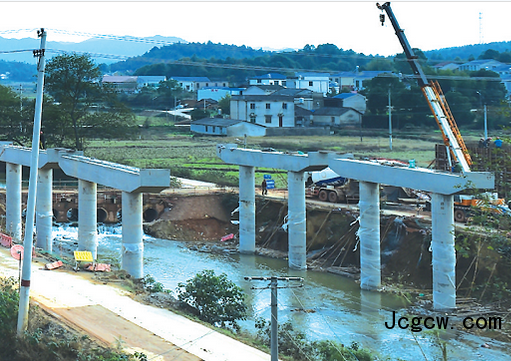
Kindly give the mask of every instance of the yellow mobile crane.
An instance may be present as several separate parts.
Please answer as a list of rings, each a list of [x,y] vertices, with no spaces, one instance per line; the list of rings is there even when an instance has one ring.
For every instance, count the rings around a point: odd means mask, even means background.
[[[390,1],[383,4],[376,4],[379,9],[386,12],[390,20],[398,38],[404,50],[406,57],[419,84],[438,125],[442,133],[443,141],[445,145],[451,151],[447,153],[460,165],[463,172],[470,172],[470,165],[472,165],[472,161],[444,95],[437,81],[428,81],[418,61],[418,57],[414,53],[404,33],[404,29],[401,29],[396,19],[390,6]],[[385,15],[381,13],[380,20],[383,26],[385,19]]]

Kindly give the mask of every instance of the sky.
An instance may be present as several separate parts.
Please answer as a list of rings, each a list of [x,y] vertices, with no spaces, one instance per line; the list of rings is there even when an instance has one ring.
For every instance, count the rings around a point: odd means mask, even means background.
[[[248,46],[256,49],[263,48],[277,49],[290,48],[301,49],[307,44],[316,45],[329,43],[345,50],[351,49],[366,55],[393,55],[403,51],[388,19],[382,27],[379,20],[380,11],[376,6],[376,1],[147,1],[18,1],[0,2],[0,13],[4,15],[0,24],[0,36],[5,38],[36,37],[35,30],[9,33],[10,30],[48,28],[48,41],[83,41],[87,37],[79,36],[70,37],[50,30],[55,29],[81,33],[144,37],[157,35],[178,37],[190,42],[208,42]],[[401,1],[392,1],[392,9],[412,47],[427,50],[498,41],[511,41],[511,28],[508,24],[511,11],[511,1]]]

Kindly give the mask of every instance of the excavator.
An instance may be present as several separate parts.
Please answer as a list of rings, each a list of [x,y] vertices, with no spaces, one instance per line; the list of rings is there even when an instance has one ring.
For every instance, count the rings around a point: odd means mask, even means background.
[[[385,20],[384,10],[387,15],[393,27],[413,72],[441,131],[444,144],[449,150],[447,153],[452,170],[459,170],[464,173],[471,172],[470,168],[472,161],[460,132],[440,86],[437,81],[428,81],[428,80],[419,63],[418,58],[411,47],[392,10],[389,1],[382,4],[377,3],[376,6],[383,12],[380,15],[380,21],[383,27]],[[485,200],[470,196],[456,195],[454,205],[455,210],[454,217],[457,222],[466,222],[471,214],[478,210],[483,211],[490,211],[497,214],[505,214],[511,217],[511,212],[506,204],[504,199],[499,199],[495,196]]]

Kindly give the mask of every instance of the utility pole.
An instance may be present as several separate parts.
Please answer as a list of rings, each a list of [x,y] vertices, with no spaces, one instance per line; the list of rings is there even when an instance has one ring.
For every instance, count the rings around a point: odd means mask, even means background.
[[[37,73],[38,71],[36,100],[32,143],[31,160],[26,221],[24,238],[23,263],[21,277],[20,295],[18,316],[17,331],[18,338],[22,336],[27,328],[30,292],[31,268],[33,241],[33,234],[35,214],[36,196],[39,158],[39,150],[42,108],[44,80],[45,60],[46,32],[42,27],[37,33],[41,40],[40,49],[33,51],[34,56],[38,58]]]
[[[297,281],[302,282],[299,286],[294,287],[303,287],[303,282],[303,278],[299,277],[278,277],[274,276],[268,277],[248,277],[244,277],[245,280],[253,281],[270,281],[270,284],[266,287],[262,287],[262,289],[269,288],[271,289],[271,338],[270,342],[271,348],[271,361],[278,361],[278,319],[277,296],[277,288],[291,288],[290,286],[284,287],[278,287],[278,281]],[[252,287],[253,290],[257,287]]]
[[[486,142],[488,139],[488,135],[487,118],[487,107],[485,103],[484,106],[484,138]]]
[[[388,105],[389,123],[389,147],[392,152],[392,117],[391,113],[392,109],[391,104],[391,90],[389,86],[388,95]]]

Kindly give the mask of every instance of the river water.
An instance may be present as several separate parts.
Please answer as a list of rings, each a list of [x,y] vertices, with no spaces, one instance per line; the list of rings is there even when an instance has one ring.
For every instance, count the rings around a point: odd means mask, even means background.
[[[254,322],[255,316],[270,320],[270,291],[266,287],[269,282],[244,280],[244,276],[298,276],[304,278],[304,288],[278,288],[278,322],[291,321],[295,329],[304,331],[310,339],[329,339],[348,345],[355,341],[372,350],[380,353],[384,360],[387,355],[392,360],[441,360],[441,352],[438,340],[431,331],[413,332],[397,328],[389,329],[384,324],[392,325],[392,311],[400,317],[407,315],[406,304],[402,299],[390,294],[361,291],[358,284],[347,278],[326,273],[288,270],[286,261],[248,255],[212,254],[189,250],[183,242],[159,239],[144,235],[144,274],[150,274],[166,288],[174,291],[179,283],[192,278],[201,270],[212,269],[217,274],[226,273],[231,280],[243,288],[247,295],[250,317],[239,324],[245,330],[255,333]],[[455,328],[442,333],[442,339],[447,342],[449,360],[511,360],[508,351],[510,345],[485,337],[474,336],[460,329],[460,322],[456,322]],[[120,261],[121,253],[121,226],[98,226],[99,237],[98,255],[111,255]],[[53,251],[58,255],[60,246],[75,242],[77,238],[77,228],[64,224],[53,227],[54,239]],[[312,310],[316,312],[302,312],[295,309]],[[480,347],[486,343],[490,348]],[[285,282],[278,285],[286,286]]]

